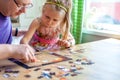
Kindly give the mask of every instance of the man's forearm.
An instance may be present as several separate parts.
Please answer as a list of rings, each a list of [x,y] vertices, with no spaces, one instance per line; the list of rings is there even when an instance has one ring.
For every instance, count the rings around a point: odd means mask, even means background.
[[[0,44],[0,59],[6,59],[10,57],[12,55],[13,51],[12,46],[8,44]]]
[[[24,35],[27,31],[25,30],[21,30],[17,28],[12,30],[12,35],[15,36],[20,36]]]

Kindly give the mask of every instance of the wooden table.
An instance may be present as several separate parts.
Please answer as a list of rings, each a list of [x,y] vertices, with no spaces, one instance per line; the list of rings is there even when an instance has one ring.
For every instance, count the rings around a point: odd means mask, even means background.
[[[68,50],[69,49],[58,51],[56,51],[54,52],[62,55],[67,56],[73,59],[74,60],[69,61],[61,62],[58,63],[45,66],[39,67],[41,69],[37,71],[34,70],[37,68],[26,69],[14,63],[7,60],[1,60],[0,63],[0,80],[60,80],[61,76],[58,75],[63,73],[62,72],[62,71],[56,67],[60,66],[64,66],[66,69],[70,69],[72,67],[70,66],[75,66],[80,69],[80,68],[84,68],[81,70],[79,70],[80,72],[81,73],[76,75],[78,76],[72,75],[74,73],[70,71],[68,76],[65,76],[63,77],[67,79],[65,80],[119,80],[120,78],[120,44],[120,40],[109,38],[111,39],[108,39],[92,42],[81,44],[75,46]],[[53,75],[51,79],[44,78],[38,79],[38,78],[45,69],[51,69],[50,72],[55,72],[56,75],[54,77]],[[5,69],[6,68],[11,68],[13,70],[17,70],[19,71],[18,75],[17,75],[13,73],[6,73],[10,75],[11,76],[7,78],[3,77]],[[94,64],[88,65],[84,65],[76,63],[77,59],[90,60],[95,63]]]

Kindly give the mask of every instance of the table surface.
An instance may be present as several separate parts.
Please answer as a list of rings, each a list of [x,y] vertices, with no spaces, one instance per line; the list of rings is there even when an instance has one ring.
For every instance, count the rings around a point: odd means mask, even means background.
[[[92,42],[76,45],[72,47],[69,49],[57,51],[54,51],[55,53],[72,58],[72,60],[68,61],[60,62],[55,64],[51,64],[49,65],[43,66],[36,68],[26,69],[10,61],[6,60],[1,60],[0,63],[0,80],[37,80],[119,80],[120,78],[120,62],[119,64],[120,58],[120,40],[109,38],[110,39],[106,39]],[[54,73],[56,74],[51,76],[53,77],[49,79],[48,77],[39,78],[42,74],[42,73],[46,71],[46,70],[49,72]],[[19,73],[8,73],[4,71],[8,69],[8,70],[19,71]],[[86,62],[90,61],[94,64],[82,64],[82,62],[85,63],[86,60]],[[64,67],[64,69],[58,69],[58,67]],[[75,71],[70,71],[74,68],[72,67],[76,68]],[[41,70],[36,70],[39,68]],[[44,57],[47,58],[47,57],[48,56]],[[68,74],[68,75],[66,74],[67,72]]]

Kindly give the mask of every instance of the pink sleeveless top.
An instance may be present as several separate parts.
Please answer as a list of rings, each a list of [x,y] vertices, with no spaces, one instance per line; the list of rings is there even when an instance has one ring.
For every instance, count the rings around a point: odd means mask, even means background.
[[[42,47],[47,48],[51,48],[49,47],[53,48],[53,47],[57,42],[61,33],[60,27],[55,27],[57,28],[53,27],[49,28],[50,27],[38,26],[41,27],[37,30],[36,31],[33,36],[30,42],[30,45],[34,47],[35,49],[36,47],[39,48],[37,47],[42,48],[40,47],[44,48]],[[40,25],[40,18],[37,18],[39,22]]]
[[[33,36],[33,39],[32,39],[30,44],[33,46],[37,45],[38,46],[47,46],[50,45],[48,46],[56,44],[58,39],[58,38],[49,39],[45,39],[39,36],[35,33]]]

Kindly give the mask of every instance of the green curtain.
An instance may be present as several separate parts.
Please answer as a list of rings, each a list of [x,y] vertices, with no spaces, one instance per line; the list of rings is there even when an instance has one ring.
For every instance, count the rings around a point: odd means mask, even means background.
[[[77,44],[81,43],[82,37],[82,24],[83,10],[84,0],[73,0],[73,5],[72,14],[72,18],[73,26],[71,31],[76,41],[76,45]]]

